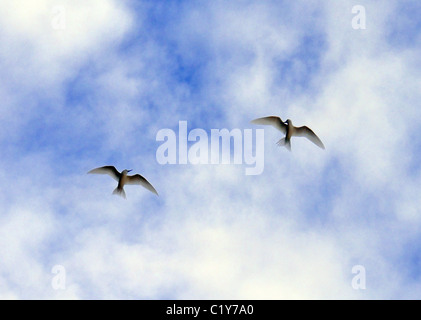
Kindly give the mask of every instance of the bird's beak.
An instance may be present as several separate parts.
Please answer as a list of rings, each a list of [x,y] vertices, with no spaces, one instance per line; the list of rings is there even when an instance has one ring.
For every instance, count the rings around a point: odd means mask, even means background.
[[[131,169],[129,170],[127,170],[127,172],[131,172],[133,170]]]

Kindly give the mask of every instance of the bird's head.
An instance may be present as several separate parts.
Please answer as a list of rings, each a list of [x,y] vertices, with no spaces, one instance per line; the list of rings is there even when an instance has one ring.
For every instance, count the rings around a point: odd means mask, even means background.
[[[287,119],[284,123],[288,125],[291,125],[292,123],[293,122],[289,119]]]
[[[125,169],[125,171],[124,169],[122,173],[125,174],[126,174],[132,171],[132,169],[128,170],[129,169]]]

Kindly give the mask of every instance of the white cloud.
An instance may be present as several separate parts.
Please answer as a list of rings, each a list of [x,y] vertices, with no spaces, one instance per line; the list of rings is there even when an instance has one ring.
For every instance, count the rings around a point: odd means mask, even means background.
[[[115,1],[75,1],[69,2],[46,0],[29,3],[25,1],[1,1],[0,34],[2,38],[2,48],[0,56],[0,64],[4,74],[9,76],[3,78],[0,83],[6,103],[2,105],[2,113],[4,117],[2,121],[2,137],[7,132],[13,131],[17,132],[21,125],[37,116],[37,112],[47,105],[51,108],[50,112],[57,110],[62,106],[62,86],[72,77],[78,73],[80,68],[89,66],[90,61],[95,61],[123,38],[133,23],[131,13]],[[55,17],[54,10],[57,7],[63,8],[66,22],[64,29],[57,30],[53,28],[52,23]]]

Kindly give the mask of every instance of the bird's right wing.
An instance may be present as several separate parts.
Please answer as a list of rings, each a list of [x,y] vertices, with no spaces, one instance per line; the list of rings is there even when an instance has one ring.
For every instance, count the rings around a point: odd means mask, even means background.
[[[117,181],[119,181],[120,175],[120,174],[117,169],[113,166],[104,166],[102,167],[96,168],[92,170],[89,171],[88,174],[107,174],[109,175]]]
[[[319,138],[311,129],[306,126],[304,126],[296,128],[295,133],[294,135],[298,136],[305,137],[318,146],[323,149],[325,149],[325,147],[321,140]]]
[[[144,187],[150,191],[158,195],[157,191],[155,189],[144,177],[139,174],[134,174],[136,175],[128,176],[127,175],[127,180],[126,184],[133,185],[140,185]]]
[[[252,120],[251,123],[261,125],[271,125],[277,129],[284,133],[286,133],[286,130],[287,126],[282,120],[280,117],[272,116],[267,116],[269,117],[264,117]]]

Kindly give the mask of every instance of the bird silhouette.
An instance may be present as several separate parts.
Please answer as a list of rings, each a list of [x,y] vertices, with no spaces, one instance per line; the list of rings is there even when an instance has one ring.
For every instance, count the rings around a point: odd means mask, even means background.
[[[124,189],[124,185],[140,185],[144,187],[155,194],[158,195],[157,191],[155,189],[144,177],[139,174],[129,176],[128,174],[131,170],[124,169],[121,173],[113,166],[104,166],[102,167],[96,168],[89,171],[88,174],[108,174],[117,181],[118,181],[118,185],[113,192],[113,194],[116,194],[126,198],[126,195]]]
[[[295,136],[300,137],[305,137],[322,149],[325,149],[324,145],[317,135],[309,128],[307,126],[295,127],[290,119],[283,121],[280,117],[274,116],[269,116],[252,120],[251,123],[261,125],[270,125],[274,127],[285,134],[285,138],[280,139],[277,143],[278,146],[285,146],[291,152],[291,137]]]

